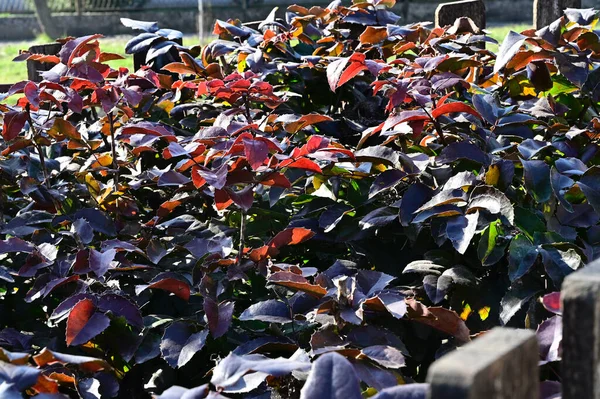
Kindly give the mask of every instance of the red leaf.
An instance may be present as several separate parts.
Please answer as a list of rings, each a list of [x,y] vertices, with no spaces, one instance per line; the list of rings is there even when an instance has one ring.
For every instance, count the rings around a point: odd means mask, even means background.
[[[34,54],[32,54],[27,58],[28,62],[29,60],[34,61],[45,63],[52,63],[56,64],[60,62],[60,59],[55,55]]]
[[[269,245],[278,248],[288,245],[296,245],[308,240],[313,237],[315,233],[308,229],[299,227],[297,228],[290,228],[286,229],[279,233],[270,241]]]
[[[555,314],[562,314],[562,311],[560,303],[560,292],[554,292],[543,296],[542,301],[543,306],[549,311]]]
[[[341,75],[349,60],[348,57],[343,59],[335,60],[329,64],[326,70],[327,77],[328,81],[331,91],[335,92],[335,90],[339,87],[338,83]]]
[[[470,341],[470,332],[465,323],[456,312],[440,307],[426,307],[421,303],[413,299],[407,299],[406,303],[408,307],[408,315],[409,319],[428,325],[438,330],[453,336],[459,341],[464,343]]]
[[[61,50],[59,55],[61,59],[67,66],[71,67],[73,60],[81,55],[86,52],[86,49],[89,42],[95,39],[103,37],[103,35],[99,34],[95,34],[93,35],[85,36],[70,41],[65,44]]]
[[[23,128],[27,119],[27,113],[23,112],[10,111],[4,114],[2,135],[5,141],[10,141],[16,137],[17,137]]]
[[[282,162],[281,167],[286,166],[290,168],[304,169],[310,171],[317,173],[322,174],[321,168],[314,162],[306,158],[301,158],[297,160],[287,163],[286,161]]]
[[[1,153],[1,155],[5,156],[29,146],[32,144],[32,141],[28,139],[19,139],[9,146],[4,149]]]
[[[34,82],[28,82],[25,86],[23,91],[26,97],[29,102],[33,107],[38,108],[40,103],[40,94],[39,90],[37,86]]]
[[[185,65],[185,64],[177,62],[173,62],[163,67],[162,69],[173,73],[182,74],[196,74],[196,69]],[[199,95],[206,94],[199,90],[198,93]],[[205,88],[205,86],[202,87]],[[199,88],[200,90],[200,85]]]
[[[157,212],[157,216],[160,218],[167,216],[170,213],[182,203],[182,201],[176,200],[172,200],[170,201],[166,201],[161,204]]]
[[[188,301],[190,297],[190,288],[189,284],[179,279],[165,276],[166,277],[162,278],[158,275],[156,281],[147,286],[147,288],[160,289],[170,292],[182,299]]]
[[[67,320],[66,337],[66,342],[68,346],[75,345],[80,345],[85,343],[92,339],[106,329],[110,323],[110,319],[105,315],[96,311],[96,307],[91,299],[83,299],[76,304],[71,311]]]
[[[267,144],[262,141],[253,139],[248,139],[244,138],[243,141],[244,151],[245,155],[253,170],[255,170],[262,165],[268,156],[269,150]]]
[[[110,53],[102,52],[99,57],[99,62],[103,63],[108,61],[126,59],[123,56],[115,53]],[[56,62],[59,62],[58,57]]]
[[[312,296],[319,298],[323,297],[327,292],[326,288],[319,285],[312,284],[305,278],[300,275],[286,271],[276,272],[269,276],[268,282],[294,289],[302,291]]]
[[[285,130],[290,133],[295,133],[304,128],[308,126],[323,122],[329,121],[333,120],[331,118],[325,115],[316,114],[312,112],[311,114],[305,115],[292,122],[284,122]]]
[[[291,184],[289,180],[288,180],[286,176],[280,173],[276,172],[277,173],[271,173],[266,176],[260,183],[266,186],[273,186],[285,188],[291,188]]]
[[[214,196],[216,208],[219,210],[223,210],[229,207],[233,202],[233,201],[225,189],[216,189],[215,192]]]
[[[337,84],[336,88],[341,86],[356,76],[361,72],[368,69],[366,65],[356,62],[354,62],[343,72]]]
[[[362,44],[374,44],[379,43],[384,40],[388,38],[387,29],[385,26],[374,27],[369,25],[365,30],[360,36],[359,39]]]
[[[192,179],[193,183],[196,188],[200,188],[206,184],[206,180],[200,175],[198,166],[193,166],[192,171]]]
[[[254,249],[248,255],[250,259],[254,262],[258,262],[262,260],[267,258],[267,256],[272,255],[278,253],[278,251],[276,248],[268,246],[269,245],[264,245],[264,246]]]
[[[437,119],[439,116],[452,113],[465,112],[470,114],[480,119],[481,119],[480,114],[467,104],[459,102],[452,102],[450,103],[445,103],[438,107],[432,111],[432,117]]]

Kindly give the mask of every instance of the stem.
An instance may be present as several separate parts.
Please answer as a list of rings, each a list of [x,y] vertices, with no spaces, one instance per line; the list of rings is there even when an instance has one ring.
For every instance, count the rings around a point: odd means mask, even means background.
[[[36,137],[38,137],[38,133],[35,129],[33,121],[31,116],[30,107],[27,103],[26,109],[28,121],[32,134],[33,138],[32,142],[39,156],[40,160],[41,167],[44,175],[44,182],[47,188],[50,189],[49,177],[45,161],[45,157],[42,149],[40,145],[36,141]]]
[[[252,121],[250,109],[249,99],[247,95],[244,95],[244,106],[245,116],[247,120],[247,122],[250,126],[252,123]]]
[[[223,55],[222,54],[219,58],[220,62],[221,62],[223,71],[225,72],[224,75],[226,76],[230,74],[231,72],[230,66]]]
[[[113,167],[115,175],[115,191],[118,191],[119,171],[119,167],[117,162],[116,143],[115,139],[114,122],[114,118],[111,111],[108,115],[109,125],[110,129],[111,143],[112,158],[113,162]]]
[[[246,213],[245,211],[241,211],[240,232],[240,239],[238,253],[238,258],[237,267],[241,267],[243,255],[243,253],[245,245],[245,240],[246,218]]]
[[[442,143],[442,144],[446,145],[447,144],[445,138],[442,128],[438,121],[434,118],[432,116],[423,105],[421,108],[427,115],[430,119],[434,125],[434,127],[439,136]]]

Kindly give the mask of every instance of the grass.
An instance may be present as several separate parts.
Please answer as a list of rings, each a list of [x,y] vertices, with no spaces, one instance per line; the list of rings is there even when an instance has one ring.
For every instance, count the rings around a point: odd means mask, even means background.
[[[519,33],[525,30],[533,28],[531,24],[513,24],[509,25],[502,25],[489,27],[487,30],[490,32],[490,37],[496,39],[500,44],[511,30]],[[496,52],[498,50],[498,46],[490,44],[487,48],[488,48],[492,51]]]
[[[0,42],[0,82],[5,84],[14,83],[27,79],[27,71],[25,62],[13,62],[12,59],[18,55],[20,50],[24,50],[33,45],[53,42],[53,40],[43,36],[39,36],[35,40],[20,42]],[[109,61],[108,64],[114,68],[122,67],[133,68],[133,56],[125,54],[124,49],[126,44],[133,36],[113,36],[99,39],[100,43],[100,47],[103,52],[121,54],[125,59]],[[198,42],[198,37],[193,35],[184,35],[184,45],[192,45]]]
[[[14,83],[27,79],[27,74],[26,67],[24,62],[12,62],[13,58],[18,55],[20,49],[26,49],[33,45],[53,42],[47,37],[41,36],[32,41],[24,42],[10,42],[4,43],[0,42],[0,83]],[[100,39],[100,46],[103,52],[107,52],[120,54],[126,57],[126,59],[110,61],[109,63],[114,69],[122,66],[131,68],[133,63],[132,56],[124,54],[124,47],[131,36],[117,36]],[[531,26],[527,24],[512,24],[495,26],[489,28],[490,36],[501,42],[510,30],[520,32],[530,28]],[[189,45],[196,44],[198,40],[197,36],[187,34],[184,38],[184,45]],[[493,51],[497,51],[498,47],[494,45],[489,45],[489,49]]]

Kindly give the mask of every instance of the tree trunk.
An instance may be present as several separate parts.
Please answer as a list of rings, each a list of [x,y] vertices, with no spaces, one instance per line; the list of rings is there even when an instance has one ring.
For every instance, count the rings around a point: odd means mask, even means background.
[[[47,0],[33,0],[37,20],[42,32],[54,39],[60,37],[62,33],[53,21],[50,10],[48,6]]]

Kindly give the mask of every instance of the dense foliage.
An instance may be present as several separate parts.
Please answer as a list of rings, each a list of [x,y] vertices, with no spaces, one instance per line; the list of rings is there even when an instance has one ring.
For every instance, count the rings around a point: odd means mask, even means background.
[[[510,32],[496,55],[485,47],[492,40],[465,18],[446,28],[428,28],[428,24],[397,25],[397,16],[384,8],[394,1],[357,1],[353,6],[289,7],[285,21],[270,17],[254,29],[235,21],[216,21],[214,32],[219,38],[196,52],[178,45],[175,59],[163,68],[115,71],[104,63],[118,56],[101,52],[97,35],[65,40],[59,56],[26,55],[56,65],[40,83],[19,82],[3,95],[0,170],[0,299],[0,393],[8,398],[39,394],[43,397],[123,398],[236,397],[240,395],[314,398],[423,395],[428,366],[438,357],[498,324],[539,329],[542,378],[559,381],[560,315],[558,293],[563,277],[599,256],[600,247],[600,42],[597,11],[569,9],[564,17],[540,31]],[[127,20],[129,26],[150,30],[128,43],[129,52],[160,51],[165,38],[150,25]]]

